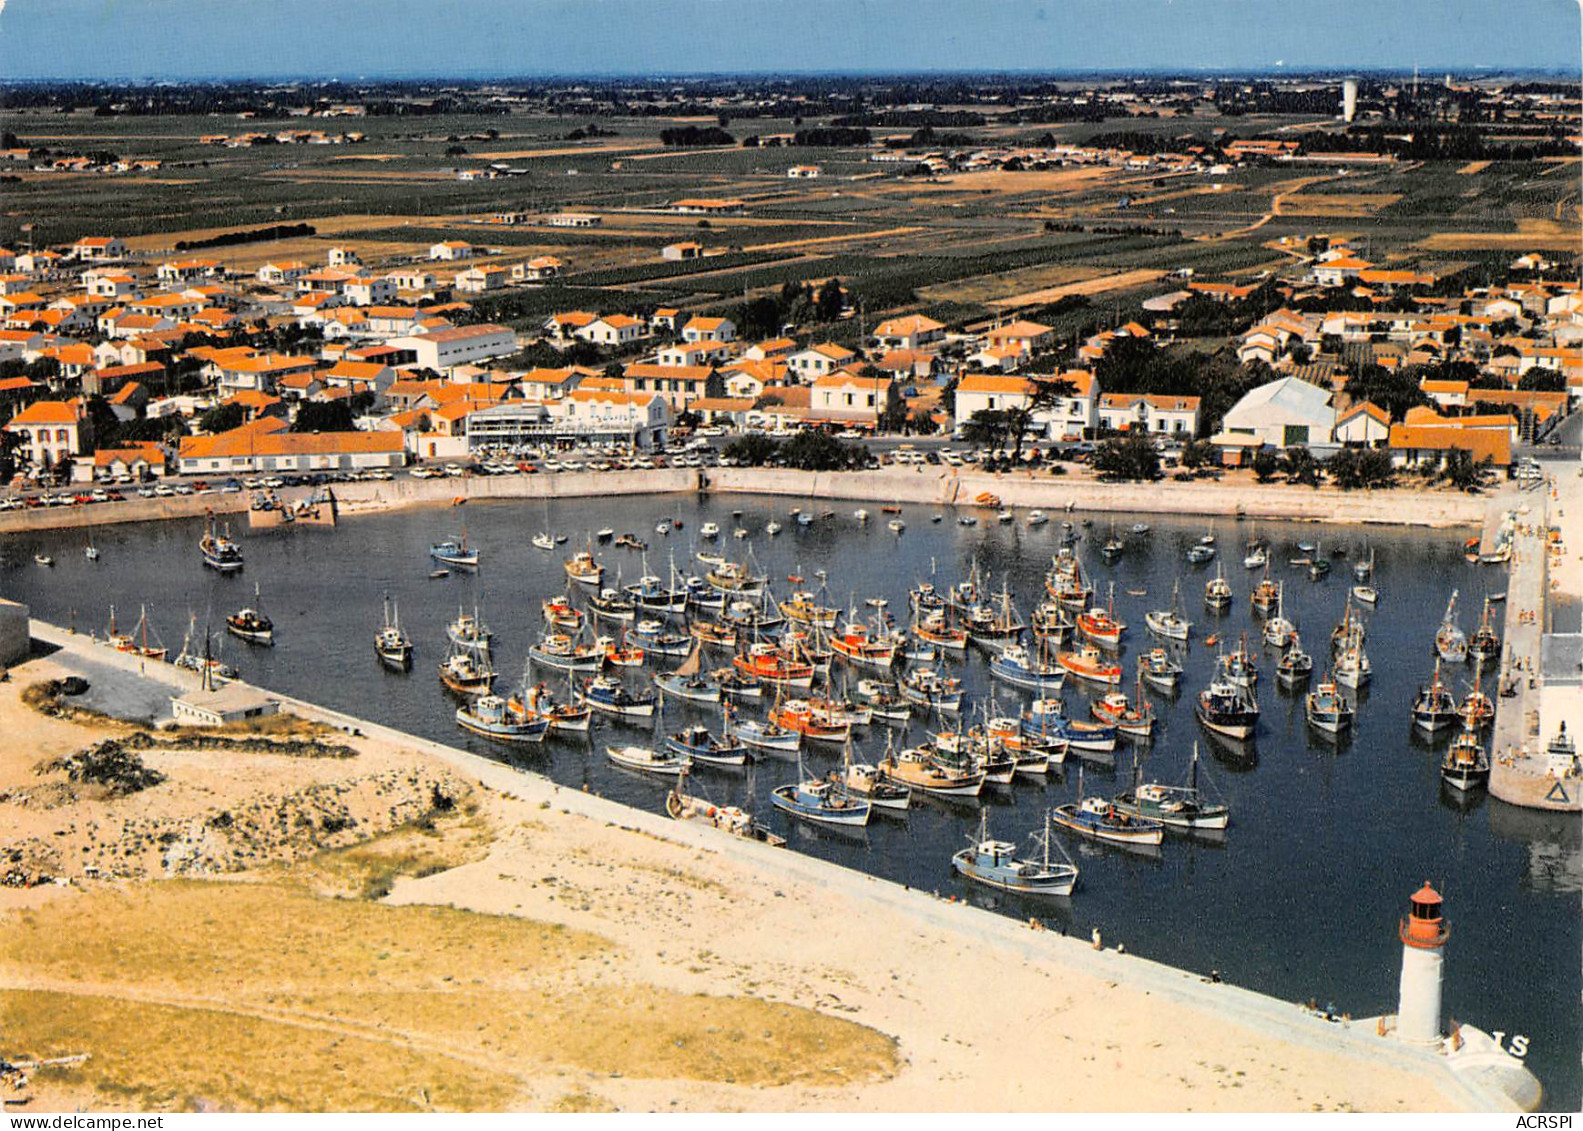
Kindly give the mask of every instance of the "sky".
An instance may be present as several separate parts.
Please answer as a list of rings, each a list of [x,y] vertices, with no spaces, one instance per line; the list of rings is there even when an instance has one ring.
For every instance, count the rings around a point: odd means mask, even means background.
[[[1355,70],[1539,69],[1578,72],[1583,52],[1579,0],[0,0],[0,79],[52,78],[181,80],[250,77],[440,77],[775,73],[900,73],[930,71]]]

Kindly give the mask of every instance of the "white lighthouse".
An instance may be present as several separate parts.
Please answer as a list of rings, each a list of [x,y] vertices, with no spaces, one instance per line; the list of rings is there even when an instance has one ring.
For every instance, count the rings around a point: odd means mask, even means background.
[[[1356,112],[1358,88],[1357,79],[1349,78],[1343,81],[1342,90],[1342,120],[1347,123],[1353,122]]]
[[[1410,914],[1400,922],[1399,935],[1404,946],[1396,1033],[1399,1039],[1411,1043],[1434,1045],[1442,1039],[1441,1014],[1444,947],[1448,937],[1448,931],[1441,916],[1442,898],[1427,881],[1410,899]]]

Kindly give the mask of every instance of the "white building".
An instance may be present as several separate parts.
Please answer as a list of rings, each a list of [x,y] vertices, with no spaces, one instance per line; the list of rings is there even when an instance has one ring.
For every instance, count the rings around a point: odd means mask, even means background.
[[[431,245],[428,254],[431,260],[446,261],[453,261],[471,259],[473,252],[471,245],[464,241],[445,241]]]
[[[438,371],[490,358],[506,356],[517,351],[516,333],[508,327],[486,323],[452,328],[392,339],[388,344],[397,349],[413,351],[417,367]]]
[[[1049,440],[1078,440],[1095,427],[1097,421],[1095,391],[1097,386],[1093,375],[1085,371],[1069,371],[1058,374],[1058,379],[1068,382],[1073,388],[1072,394],[1053,400],[1049,406],[1035,411],[1031,420],[1036,438]],[[988,373],[968,375],[962,378],[956,392],[955,419],[959,427],[980,411],[1006,411],[1029,407],[1035,391],[1034,381],[1025,377]]]
[[[624,346],[638,341],[643,336],[644,324],[639,319],[623,314],[614,314],[600,317],[573,332],[575,336],[586,341],[605,346]]]
[[[1198,431],[1200,398],[1193,396],[1174,396],[1143,394],[1103,394],[1099,401],[1099,420],[1102,427],[1115,431],[1136,431],[1192,439]]]
[[[787,367],[805,383],[827,375],[857,359],[858,355],[853,351],[837,344],[828,342],[817,344],[790,354],[786,359]]]
[[[467,414],[465,432],[469,450],[527,445],[563,440],[578,442],[631,442],[641,449],[663,448],[672,417],[665,399],[655,394],[573,389],[560,399],[547,403],[508,401]]]
[[[1248,393],[1224,416],[1223,431],[1233,435],[1250,437],[1277,448],[1332,443],[1336,421],[1336,414],[1329,391],[1294,377],[1287,377],[1259,386]]]

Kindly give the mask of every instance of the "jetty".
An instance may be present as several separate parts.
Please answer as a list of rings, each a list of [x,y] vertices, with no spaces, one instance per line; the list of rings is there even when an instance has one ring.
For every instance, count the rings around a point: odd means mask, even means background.
[[[1578,549],[1583,546],[1583,483],[1571,465],[1552,461],[1550,477],[1540,489],[1504,496],[1512,519],[1511,553],[1503,629],[1503,649],[1491,750],[1490,795],[1504,802],[1529,808],[1571,812],[1583,812],[1583,776],[1576,758],[1562,766],[1547,750],[1563,722],[1576,741],[1583,724],[1583,691],[1578,664],[1583,657],[1583,634],[1553,632],[1556,600],[1564,595],[1576,601],[1583,586],[1583,569],[1577,564]],[[1483,534],[1486,544],[1502,519],[1492,510]]]

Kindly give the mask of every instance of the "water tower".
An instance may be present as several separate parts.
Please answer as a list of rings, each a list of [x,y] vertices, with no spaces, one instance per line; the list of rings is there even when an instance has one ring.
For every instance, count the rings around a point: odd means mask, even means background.
[[[1448,931],[1441,916],[1442,898],[1426,880],[1424,885],[1410,897],[1410,915],[1401,921],[1399,935],[1404,947],[1400,984],[1397,1032],[1399,1039],[1410,1043],[1432,1045],[1442,1039],[1441,1016],[1443,965],[1443,950],[1448,937]]]
[[[1343,80],[1342,93],[1342,118],[1344,122],[1351,123],[1354,119],[1356,112],[1358,88],[1357,80],[1353,78]]]

